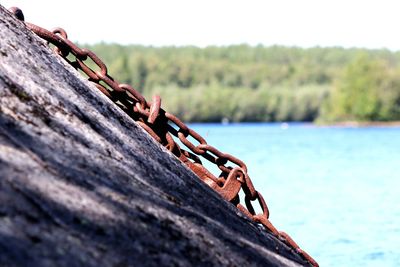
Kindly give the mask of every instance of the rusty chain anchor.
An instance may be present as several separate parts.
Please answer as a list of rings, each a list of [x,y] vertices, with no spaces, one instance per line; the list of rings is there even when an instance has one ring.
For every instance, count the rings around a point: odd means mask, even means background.
[[[27,27],[40,37],[54,46],[54,51],[75,68],[84,72],[92,83],[104,94],[121,108],[157,141],[165,147],[185,164],[204,182],[216,191],[225,199],[233,204],[243,213],[255,222],[262,225],[265,229],[287,245],[313,266],[319,266],[317,262],[307,253],[299,247],[289,235],[276,229],[269,220],[269,211],[266,203],[260,192],[256,191],[248,174],[246,164],[239,159],[229,154],[222,152],[207,143],[205,139],[175,116],[161,108],[161,100],[159,96],[154,96],[151,102],[147,102],[145,98],[129,84],[121,84],[108,74],[107,67],[99,57],[88,49],[80,48],[68,39],[67,32],[60,28],[50,31],[30,23],[24,22]],[[203,166],[199,156],[216,165],[221,171],[218,177],[214,175]],[[9,9],[19,20],[24,21],[24,14],[17,6]],[[94,70],[84,62],[90,58],[100,69]],[[263,213],[256,214],[253,204],[256,200],[260,206]],[[241,204],[239,195],[241,189],[245,194],[245,206]],[[175,136],[188,150],[182,149],[175,140]],[[194,139],[198,144],[192,143],[189,138]],[[67,58],[72,53],[74,60]]]

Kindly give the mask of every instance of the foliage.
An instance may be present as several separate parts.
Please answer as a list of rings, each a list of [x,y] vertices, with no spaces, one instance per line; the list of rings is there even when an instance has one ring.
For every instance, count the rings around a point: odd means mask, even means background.
[[[132,84],[148,98],[156,92],[162,96],[164,107],[188,121],[220,121],[225,118],[234,121],[315,121],[366,120],[399,120],[400,106],[399,54],[385,50],[346,49],[340,48],[313,48],[305,49],[294,47],[271,46],[273,47],[240,45],[223,47],[212,46],[204,48],[192,47],[148,47],[133,45],[125,46],[101,43],[87,47],[100,55],[109,67],[109,72],[120,81]]]
[[[377,121],[400,120],[400,82],[398,71],[391,69],[387,62],[380,59],[370,59],[368,54],[360,53],[345,69],[342,78],[333,92],[331,98],[327,101],[322,109],[324,117],[329,121]]]

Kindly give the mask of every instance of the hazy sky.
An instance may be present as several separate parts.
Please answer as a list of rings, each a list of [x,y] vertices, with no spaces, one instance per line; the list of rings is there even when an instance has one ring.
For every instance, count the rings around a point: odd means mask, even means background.
[[[278,0],[274,1],[264,0],[163,0],[125,0],[100,1],[70,0],[65,1],[47,0],[0,0],[4,7],[19,6],[24,12],[26,20],[50,29],[59,26],[67,30],[70,38],[75,41],[92,43],[102,41],[126,44],[165,45],[224,45],[245,43],[253,45],[261,44],[268,45],[276,44],[307,47],[314,46],[334,46],[400,49],[400,0],[391,0]]]

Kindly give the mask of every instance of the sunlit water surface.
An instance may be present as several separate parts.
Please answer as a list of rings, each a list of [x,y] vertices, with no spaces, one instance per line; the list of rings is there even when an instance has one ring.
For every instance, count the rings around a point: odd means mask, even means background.
[[[213,145],[222,151],[233,154],[246,162],[251,177],[258,191],[262,192],[269,206],[271,220],[278,229],[288,232],[300,246],[310,254],[323,266],[400,266],[400,128],[347,128],[317,127],[307,124],[191,124],[190,126],[206,138],[209,144]]]

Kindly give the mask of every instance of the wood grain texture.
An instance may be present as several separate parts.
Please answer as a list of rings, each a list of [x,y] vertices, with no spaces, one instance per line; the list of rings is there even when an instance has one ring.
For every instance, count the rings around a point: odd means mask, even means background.
[[[273,236],[265,232],[246,218],[231,205],[204,184],[171,154],[155,142],[132,120],[60,58],[52,53],[45,43],[24,27],[23,23],[13,18],[4,8],[0,7],[0,248],[0,266],[253,266],[289,266],[308,265],[301,258]]]

